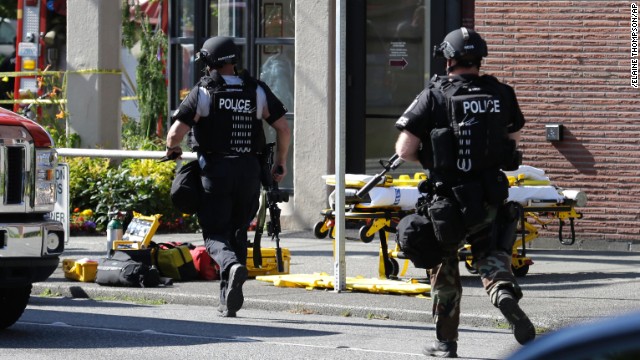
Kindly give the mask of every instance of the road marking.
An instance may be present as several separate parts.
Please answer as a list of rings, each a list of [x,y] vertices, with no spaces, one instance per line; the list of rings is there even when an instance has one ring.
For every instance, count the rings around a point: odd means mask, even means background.
[[[395,355],[403,355],[421,357],[425,356],[422,354],[379,350],[351,347],[340,345],[331,346],[325,345],[301,344],[297,343],[274,341],[267,341],[245,337],[222,337],[173,333],[163,332],[150,329],[140,330],[131,330],[103,327],[99,327],[76,325],[70,325],[62,322],[46,323],[42,323],[23,321],[18,321],[18,324],[51,327],[70,327],[85,330],[93,330],[132,334],[149,334],[155,336],[159,335],[178,338],[200,339],[242,343],[243,342],[254,342],[275,345],[324,349],[333,349],[346,350],[358,352],[375,353]]]

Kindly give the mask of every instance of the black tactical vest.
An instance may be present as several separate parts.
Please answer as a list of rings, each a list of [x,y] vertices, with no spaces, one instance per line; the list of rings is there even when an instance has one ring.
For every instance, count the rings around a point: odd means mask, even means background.
[[[509,114],[503,112],[502,102],[511,100],[500,96],[500,90],[497,85],[495,78],[482,76],[466,80],[449,81],[447,77],[433,79],[430,91],[441,110],[435,114],[435,127],[431,132],[431,147],[428,151],[433,159],[432,167],[436,170],[447,172],[458,172],[467,173],[500,168],[503,162],[504,152],[507,148],[508,136],[507,127]]]
[[[203,77],[200,82],[200,86],[206,87],[211,97],[211,105],[209,115],[205,118],[200,119],[193,128],[193,142],[192,147],[195,151],[209,153],[225,155],[234,154],[254,154],[260,152],[264,146],[264,132],[262,126],[262,120],[257,119],[257,100],[256,91],[257,83],[248,78],[243,78],[243,85],[227,85],[218,73],[214,73],[209,77]]]

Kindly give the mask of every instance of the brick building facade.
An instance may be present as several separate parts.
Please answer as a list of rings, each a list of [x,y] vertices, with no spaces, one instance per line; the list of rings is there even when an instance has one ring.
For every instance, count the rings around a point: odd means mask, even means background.
[[[527,122],[522,134],[525,164],[544,169],[553,182],[563,188],[579,188],[588,194],[588,206],[577,209],[584,214],[584,218],[576,222],[576,238],[609,241],[640,242],[640,90],[632,86],[631,22],[633,2],[625,1],[489,1],[475,0],[475,29],[488,41],[489,55],[483,67],[484,72],[492,74],[514,87]],[[562,124],[564,128],[564,140],[557,142],[547,142],[545,135],[545,124]],[[557,226],[541,232],[542,237],[556,237]],[[565,225],[565,235],[569,235]]]

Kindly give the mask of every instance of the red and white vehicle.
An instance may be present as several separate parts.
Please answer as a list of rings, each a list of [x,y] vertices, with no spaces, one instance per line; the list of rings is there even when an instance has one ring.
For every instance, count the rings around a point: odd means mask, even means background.
[[[62,223],[49,219],[49,213],[53,211],[56,200],[56,188],[55,169],[57,165],[57,153],[53,146],[53,142],[48,132],[36,122],[0,107],[0,330],[13,325],[23,313],[27,305],[33,283],[44,281],[55,271],[59,264],[59,259],[64,249],[64,228]]]

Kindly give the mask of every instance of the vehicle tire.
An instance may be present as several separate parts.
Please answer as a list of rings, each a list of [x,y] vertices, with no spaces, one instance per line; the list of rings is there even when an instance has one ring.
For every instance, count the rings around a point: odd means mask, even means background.
[[[529,270],[530,265],[525,265],[519,268],[512,267],[513,274],[517,277],[525,277],[527,274]]]
[[[369,231],[370,227],[370,225],[364,225],[366,226],[362,226],[359,231],[359,237],[361,241],[365,243],[369,243],[374,239],[375,235],[375,233],[370,236],[367,236],[367,232]]]
[[[330,230],[331,229],[329,229],[325,227],[325,223],[324,221],[320,221],[315,224],[314,229],[314,234],[316,238],[321,239],[322,239],[326,238]],[[322,231],[324,226],[326,230]]]
[[[4,288],[0,288],[0,331],[14,324],[22,315],[28,303],[32,286],[31,284],[22,287]]]

